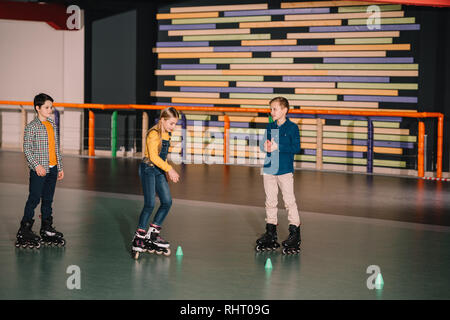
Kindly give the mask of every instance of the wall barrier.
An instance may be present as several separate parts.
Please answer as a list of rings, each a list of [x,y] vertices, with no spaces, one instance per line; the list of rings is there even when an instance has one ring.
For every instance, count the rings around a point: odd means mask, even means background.
[[[364,111],[336,110],[290,109],[289,114],[332,115],[362,116],[367,117],[368,122],[367,163],[367,173],[373,173],[373,142],[374,132],[373,123],[370,117],[397,117],[416,118],[418,121],[418,152],[417,156],[418,170],[418,177],[424,178],[424,158],[425,124],[419,119],[432,118],[437,118],[438,123],[437,128],[437,146],[436,169],[436,178],[441,179],[442,175],[443,135],[444,116],[442,113],[418,112]],[[95,117],[93,109],[106,110],[114,110],[111,124],[112,132],[111,147],[112,157],[116,157],[117,145],[117,110],[160,110],[168,107],[163,105],[103,104],[53,103],[54,107],[74,108],[89,109],[88,152],[88,156],[95,156],[95,138],[94,134],[95,124]],[[227,113],[268,113],[268,108],[247,108],[225,107],[210,107],[176,106],[178,111],[185,111],[224,112],[224,134],[223,155],[224,163],[228,163],[230,139],[229,133],[230,125],[230,120]],[[25,104],[32,107],[33,103],[29,101],[0,101],[0,105],[13,106],[18,106],[22,107],[23,123],[23,130],[26,124],[26,117],[24,108]],[[322,134],[317,134],[316,169],[322,169],[322,159],[321,155],[323,151],[322,140]],[[142,120],[142,125],[143,147],[145,142],[145,134],[148,129],[148,118],[145,113]],[[186,136],[183,135],[182,154],[182,159],[186,160]],[[317,122],[317,132],[322,133],[323,122],[318,117]],[[181,124],[183,129],[187,128],[186,117],[182,114]],[[183,130],[184,134],[186,134],[186,130]]]

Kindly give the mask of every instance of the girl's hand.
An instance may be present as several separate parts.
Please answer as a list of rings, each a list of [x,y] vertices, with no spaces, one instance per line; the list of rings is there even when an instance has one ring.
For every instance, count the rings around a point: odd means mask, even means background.
[[[46,175],[46,171],[44,167],[42,165],[38,165],[36,168],[36,173],[37,175],[42,177]]]
[[[179,179],[179,175],[172,167],[172,169],[168,171],[168,176],[169,178],[172,182],[177,183]]]
[[[59,172],[58,171],[58,175],[57,180],[62,180],[64,177],[64,171],[63,170]]]

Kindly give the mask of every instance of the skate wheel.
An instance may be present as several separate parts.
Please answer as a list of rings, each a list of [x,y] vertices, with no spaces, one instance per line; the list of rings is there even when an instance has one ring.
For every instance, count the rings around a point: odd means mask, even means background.
[[[39,249],[41,246],[41,244],[39,243],[34,247],[37,249]]]
[[[17,242],[15,245],[16,248],[19,248],[20,246],[19,242],[18,244]]]
[[[282,251],[283,255],[287,255],[288,253],[287,249],[285,248],[284,247]]]
[[[161,251],[157,250],[156,253],[158,255],[160,255],[164,252],[162,251]]]
[[[155,252],[155,249],[148,249],[147,252],[151,253],[151,254]]]
[[[164,252],[164,256],[169,256],[171,254],[171,250],[169,249],[168,249]]]
[[[256,245],[255,250],[256,252],[260,252],[261,250],[261,249],[260,245]]]

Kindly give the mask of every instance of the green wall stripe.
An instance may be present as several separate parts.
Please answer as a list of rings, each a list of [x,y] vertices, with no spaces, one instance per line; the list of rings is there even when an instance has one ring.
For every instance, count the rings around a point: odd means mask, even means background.
[[[301,136],[308,137],[315,137],[317,136],[317,132],[316,131],[312,131],[300,130],[300,136],[303,137]]]
[[[387,128],[400,128],[400,123],[398,122],[385,122],[373,121],[373,123],[374,127]]]
[[[416,142],[417,140],[416,136],[395,135],[380,134],[374,134],[374,140],[389,141],[409,142]]]
[[[339,13],[343,13],[360,12],[367,12],[367,8],[370,6],[350,6],[348,7],[339,7],[338,10]],[[376,5],[379,7],[380,11],[397,11],[401,10],[401,5]]]
[[[312,155],[296,155],[295,154],[294,159],[298,161],[302,161],[315,162],[316,160],[316,156]]]
[[[338,82],[337,84],[337,88],[354,88],[375,89],[390,89],[411,90],[417,90],[418,88],[418,84],[414,83],[367,83],[347,82]]]
[[[388,63],[386,64],[382,63],[374,64],[357,64],[353,63],[349,64],[329,64],[323,63],[325,64],[315,64],[313,69],[325,69],[336,70],[334,69],[343,70],[418,70],[418,64],[392,64]]]
[[[373,164],[374,166],[393,167],[397,167],[402,168],[406,167],[406,162],[404,161],[385,160],[379,160],[375,159],[373,160]]]
[[[380,18],[379,24],[414,24],[415,22],[415,18],[413,17],[410,17],[406,18]],[[366,25],[367,23],[367,19],[349,19],[348,21],[348,25]]]
[[[393,39],[391,38],[336,38],[335,40],[335,44],[391,44],[393,43]]]
[[[334,163],[349,164],[362,165],[366,165],[367,163],[367,159],[353,158],[335,157],[323,156],[322,159],[324,163]]]
[[[373,123],[374,127],[379,128],[398,128],[400,127],[400,123],[396,122],[387,122],[373,121]],[[367,127],[367,121],[346,120],[345,120],[341,120],[341,122],[340,122],[342,126],[350,126],[363,127]]]
[[[297,94],[282,94],[286,99],[291,100],[320,100],[333,101],[337,101],[337,95],[317,95]],[[270,94],[262,94],[242,93],[230,93],[230,98],[241,99],[271,99],[280,96],[280,93]]]

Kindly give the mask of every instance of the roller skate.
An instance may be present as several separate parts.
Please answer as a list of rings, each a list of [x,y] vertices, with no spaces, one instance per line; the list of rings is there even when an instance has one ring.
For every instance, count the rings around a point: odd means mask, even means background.
[[[34,248],[39,249],[41,245],[40,240],[41,240],[39,236],[32,231],[32,227],[34,223],[34,219],[30,219],[32,220],[21,222],[21,225],[17,233],[15,246],[18,248],[20,247],[24,248],[29,247],[27,248],[33,249]]]
[[[300,235],[300,226],[296,226],[291,224],[290,226],[289,224],[289,234],[288,238],[284,241],[282,243],[283,248],[282,253],[287,255],[292,254],[298,254],[300,251],[301,236]]]
[[[146,252],[148,248],[148,242],[146,238],[146,231],[142,229],[138,229],[135,234],[134,238],[132,242],[132,248],[131,250],[132,256],[136,261],[139,257],[140,252]]]
[[[160,233],[161,227],[156,225],[151,224],[147,234],[146,237],[148,240],[148,252],[151,253],[155,252],[159,255],[164,254],[165,256],[169,256],[171,254],[169,242],[165,240],[159,235]]]
[[[53,223],[53,217],[51,216],[45,219],[42,219],[40,233],[41,238],[41,242],[42,244],[52,246],[50,245],[61,247],[65,246],[66,241],[63,237],[63,233],[60,232],[54,229],[52,225]]]
[[[276,225],[267,223],[266,226],[266,233],[263,234],[260,238],[256,240],[256,245],[255,249],[257,252],[266,251],[274,251],[280,247],[280,245],[277,241],[277,236]]]

